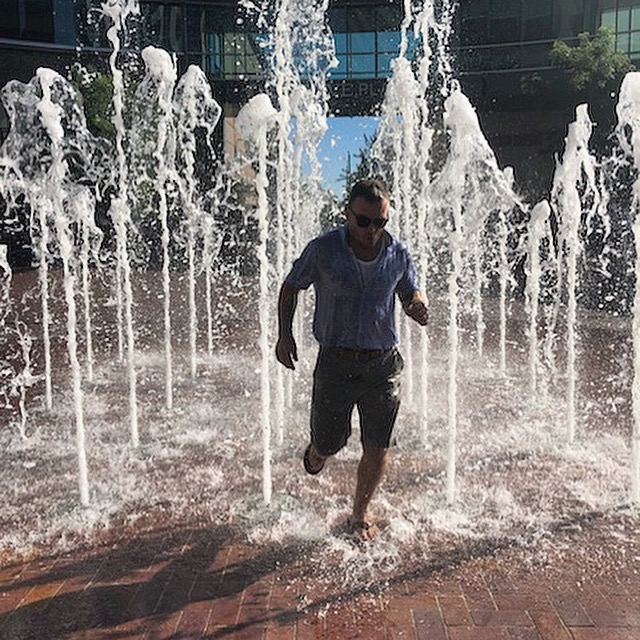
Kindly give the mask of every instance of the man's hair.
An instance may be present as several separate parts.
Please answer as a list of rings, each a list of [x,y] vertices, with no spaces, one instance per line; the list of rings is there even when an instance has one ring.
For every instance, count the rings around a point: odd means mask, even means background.
[[[354,184],[351,190],[348,201],[349,206],[353,203],[356,198],[360,197],[371,203],[377,203],[384,199],[388,201],[390,200],[390,194],[382,180],[375,178],[366,179],[360,180]]]

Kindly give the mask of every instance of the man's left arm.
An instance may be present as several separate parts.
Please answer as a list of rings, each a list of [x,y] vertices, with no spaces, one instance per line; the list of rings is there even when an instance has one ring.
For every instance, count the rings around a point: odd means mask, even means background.
[[[406,314],[420,325],[425,326],[428,321],[428,311],[421,292],[419,288],[417,273],[414,263],[409,254],[405,251],[404,272],[398,285],[397,290],[403,309]]]
[[[428,311],[422,295],[420,291],[414,291],[412,294],[400,297],[404,312],[415,321],[422,326],[426,326],[428,322]]]

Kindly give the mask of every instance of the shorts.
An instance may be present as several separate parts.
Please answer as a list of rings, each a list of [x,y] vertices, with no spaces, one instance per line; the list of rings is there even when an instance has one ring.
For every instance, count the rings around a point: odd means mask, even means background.
[[[383,448],[388,448],[400,404],[400,374],[404,365],[402,357],[395,347],[370,360],[358,361],[342,358],[328,350],[320,348],[313,376],[311,419],[311,440],[320,456],[332,456],[345,446],[351,434],[351,419],[353,408],[357,406],[360,418],[361,439]]]

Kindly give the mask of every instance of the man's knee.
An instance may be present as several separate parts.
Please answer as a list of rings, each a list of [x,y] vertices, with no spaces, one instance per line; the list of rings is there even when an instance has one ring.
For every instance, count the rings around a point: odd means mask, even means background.
[[[388,451],[388,447],[383,447],[367,439],[363,439],[362,443],[363,447],[363,457],[366,457],[368,460],[384,462],[386,459]]]

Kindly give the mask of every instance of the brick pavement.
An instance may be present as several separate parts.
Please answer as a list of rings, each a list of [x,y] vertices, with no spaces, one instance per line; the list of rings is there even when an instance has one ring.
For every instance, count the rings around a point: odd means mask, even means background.
[[[520,546],[508,544],[441,552],[436,549],[425,562],[407,567],[366,585],[344,588],[315,576],[315,568],[307,563],[312,543],[294,543],[253,547],[238,532],[227,528],[178,528],[123,535],[117,543],[65,556],[39,558],[20,564],[6,563],[0,571],[0,639],[155,639],[229,638],[245,640],[369,639],[373,640],[640,640],[640,546],[637,515],[613,521],[597,519],[571,531],[556,531],[545,540]]]

